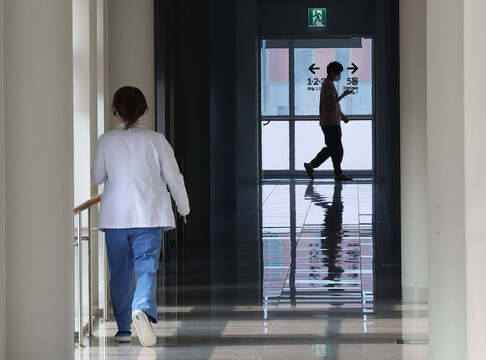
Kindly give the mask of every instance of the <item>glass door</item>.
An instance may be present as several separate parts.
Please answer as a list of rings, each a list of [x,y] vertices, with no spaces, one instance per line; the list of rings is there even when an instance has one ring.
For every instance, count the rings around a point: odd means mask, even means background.
[[[373,171],[373,45],[371,38],[352,38],[347,39],[276,40],[263,40],[261,44],[261,84],[262,168],[264,178],[305,176],[303,163],[311,161],[324,145],[324,137],[319,124],[319,102],[321,85],[325,78],[327,64],[333,61],[338,61],[344,66],[341,81],[334,83],[339,94],[349,88],[355,92],[341,101],[342,112],[352,120],[347,124],[342,123],[344,154],[342,165],[345,172],[354,176],[372,177]],[[316,175],[325,175],[333,170],[331,161],[327,161],[316,171]]]

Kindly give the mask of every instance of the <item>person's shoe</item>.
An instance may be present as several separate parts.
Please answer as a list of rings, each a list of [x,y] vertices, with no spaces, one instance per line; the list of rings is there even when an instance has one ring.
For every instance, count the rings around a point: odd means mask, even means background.
[[[314,170],[311,164],[309,163],[304,163],[305,171],[306,169],[307,174],[311,180],[314,180]]]
[[[348,176],[344,174],[342,174],[338,176],[335,176],[335,181],[352,181],[353,179],[353,178]]]
[[[132,320],[137,332],[140,341],[142,345],[147,347],[152,346],[156,344],[157,340],[154,330],[147,316],[142,310],[137,310],[132,313]]]
[[[131,331],[118,331],[115,335],[115,342],[124,343],[131,342]]]

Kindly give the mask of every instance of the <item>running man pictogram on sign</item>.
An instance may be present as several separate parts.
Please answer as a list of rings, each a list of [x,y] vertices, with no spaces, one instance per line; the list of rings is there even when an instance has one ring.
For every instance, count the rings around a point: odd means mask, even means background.
[[[312,8],[308,10],[308,26],[311,27],[325,27],[326,25],[326,9],[322,9]]]

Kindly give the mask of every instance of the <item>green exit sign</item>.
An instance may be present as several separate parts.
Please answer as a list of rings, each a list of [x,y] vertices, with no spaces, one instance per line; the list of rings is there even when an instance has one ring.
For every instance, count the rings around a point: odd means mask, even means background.
[[[327,22],[326,13],[326,8],[309,8],[308,11],[308,26],[311,27],[325,27]]]

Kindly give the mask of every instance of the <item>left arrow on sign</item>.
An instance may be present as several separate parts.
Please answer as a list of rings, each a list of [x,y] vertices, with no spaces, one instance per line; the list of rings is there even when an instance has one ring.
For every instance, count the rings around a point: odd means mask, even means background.
[[[308,69],[313,73],[311,74],[315,74],[315,70],[319,70],[320,69],[319,67],[315,67],[316,64],[314,62]]]

